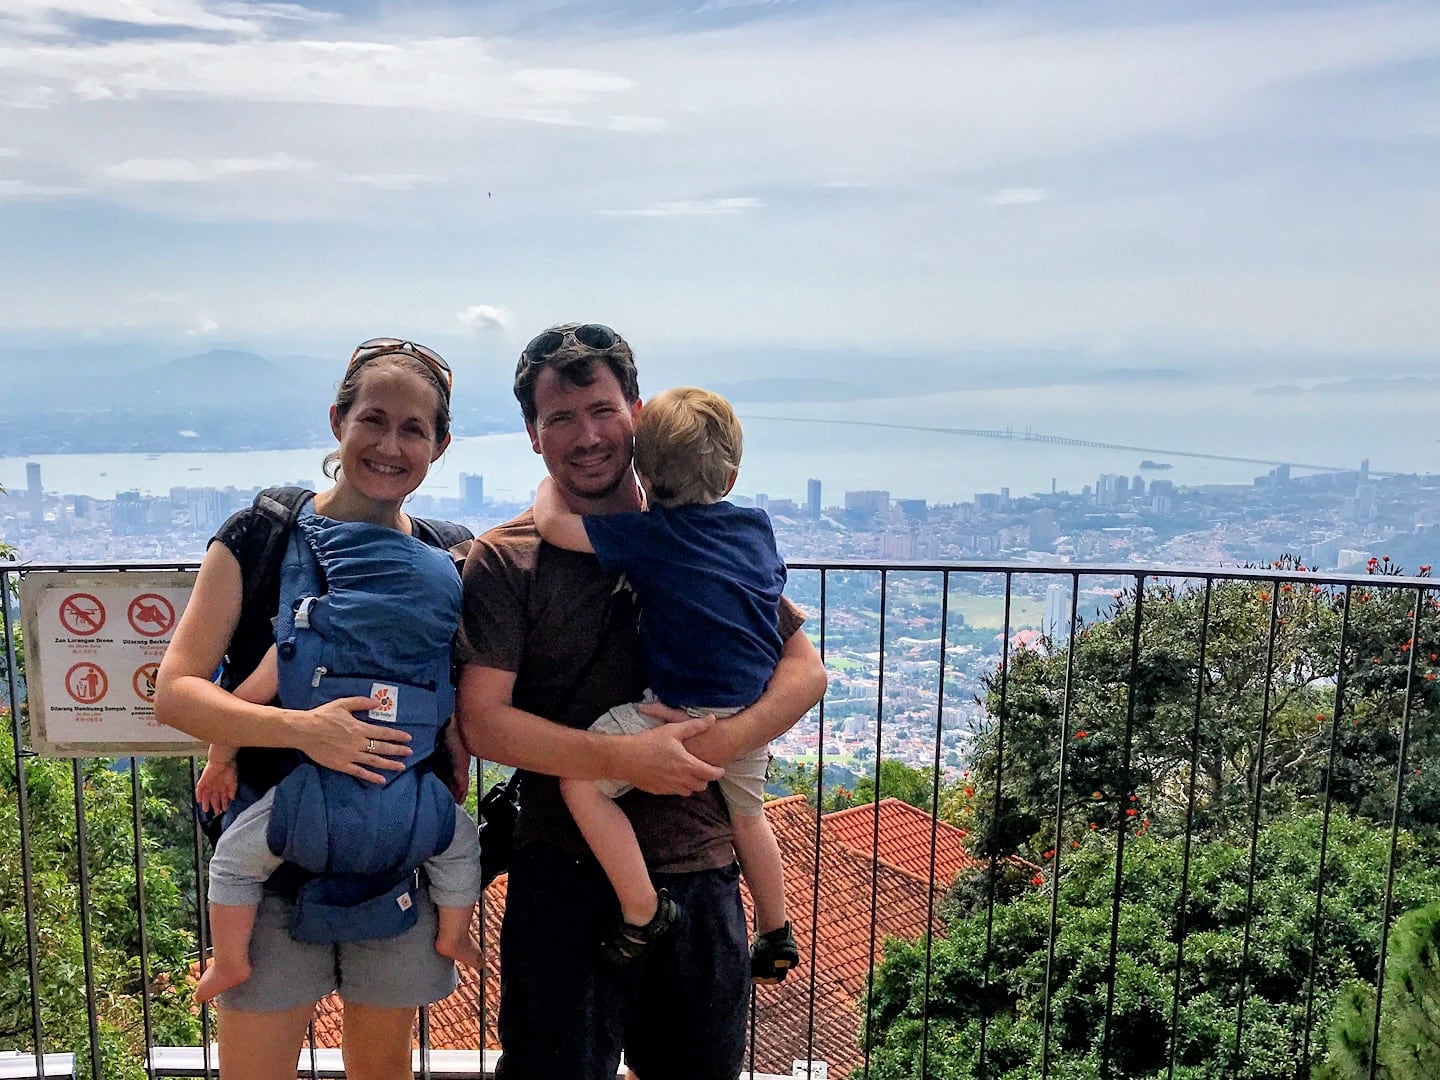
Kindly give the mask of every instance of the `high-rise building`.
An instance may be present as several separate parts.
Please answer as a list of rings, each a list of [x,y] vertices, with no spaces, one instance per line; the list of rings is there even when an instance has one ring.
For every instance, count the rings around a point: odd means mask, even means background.
[[[1031,551],[1047,551],[1052,550],[1059,535],[1053,511],[1047,508],[1034,511],[1030,516],[1028,546]]]
[[[1067,585],[1057,581],[1048,585],[1045,597],[1045,607],[1043,631],[1055,644],[1060,645],[1068,640],[1070,628],[1071,591]]]
[[[871,516],[887,513],[890,507],[889,491],[878,490],[845,491],[844,500],[845,510],[849,513],[865,516]]]
[[[484,508],[484,479],[482,474],[460,473],[460,503],[462,511],[477,512]]]
[[[813,518],[818,518],[821,513],[821,481],[816,478],[807,479],[806,513]]]
[[[30,521],[38,523],[43,520],[44,503],[40,464],[35,462],[27,462],[26,467],[27,493],[27,504]]]
[[[916,521],[925,521],[929,513],[925,499],[896,499],[894,503],[895,508],[907,518]]]

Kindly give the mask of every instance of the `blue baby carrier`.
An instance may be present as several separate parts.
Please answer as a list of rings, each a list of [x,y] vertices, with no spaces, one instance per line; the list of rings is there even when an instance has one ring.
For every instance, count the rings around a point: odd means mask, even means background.
[[[346,696],[371,697],[383,703],[360,718],[400,726],[413,737],[404,772],[387,772],[383,786],[304,761],[276,785],[267,838],[272,853],[315,875],[299,888],[290,933],[296,940],[329,943],[391,937],[416,923],[413,895],[419,865],[450,845],[456,820],[455,803],[447,787],[428,766],[439,730],[453,712],[455,693],[451,681],[451,642],[460,616],[461,582],[449,554],[394,529],[368,523],[333,521],[305,508],[296,519],[280,571],[280,601],[276,627],[280,701],[285,708],[309,709]]]

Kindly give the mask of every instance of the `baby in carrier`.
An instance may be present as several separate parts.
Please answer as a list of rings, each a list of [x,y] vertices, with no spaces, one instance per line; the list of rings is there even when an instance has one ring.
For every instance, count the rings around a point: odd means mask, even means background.
[[[380,785],[304,761],[264,795],[239,791],[234,747],[214,743],[195,793],[202,808],[234,817],[217,842],[208,873],[213,959],[197,986],[196,1000],[206,1001],[250,977],[249,944],[263,887],[283,862],[317,875],[299,888],[292,938],[323,943],[390,937],[413,926],[415,870],[423,865],[438,915],[436,952],[476,968],[482,959],[469,927],[481,887],[476,826],[428,765],[438,731],[454,710],[450,647],[459,616],[461,583],[449,554],[389,527],[324,518],[307,508],[296,520],[281,570],[281,598],[274,647],[234,693],[243,700],[302,710],[345,697],[369,697],[374,705],[361,719],[398,725],[412,736],[403,772],[388,772]]]

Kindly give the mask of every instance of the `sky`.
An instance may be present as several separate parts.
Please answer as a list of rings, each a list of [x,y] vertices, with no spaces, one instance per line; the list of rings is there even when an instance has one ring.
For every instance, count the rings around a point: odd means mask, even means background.
[[[10,346],[151,346],[174,354],[222,345],[343,357],[356,340],[384,333],[414,338],[462,356],[509,355],[545,325],[568,318],[611,322],[638,350],[808,349],[948,356],[1031,350],[1100,364],[1172,352],[1242,366],[1254,357],[1337,358],[1375,371],[1423,369],[1440,346],[1440,12],[1435,3],[877,2],[722,0],[647,4],[436,0],[296,3],[225,0],[6,0],[0,11],[0,315]]]

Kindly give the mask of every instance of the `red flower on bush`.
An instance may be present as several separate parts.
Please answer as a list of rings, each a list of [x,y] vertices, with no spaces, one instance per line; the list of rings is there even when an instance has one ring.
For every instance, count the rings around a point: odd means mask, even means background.
[[[1031,878],[1032,885],[1039,886],[1043,886],[1044,882],[1043,875],[1037,874]]]
[[[1138,810],[1132,807],[1131,808],[1127,808],[1125,812],[1127,816],[1132,817],[1138,816]]]
[[[1089,733],[1084,729],[1080,729],[1075,732],[1074,738],[1081,739],[1088,737]]]

